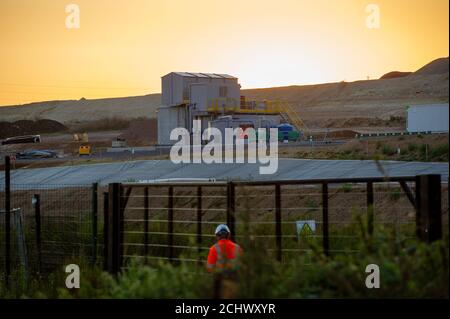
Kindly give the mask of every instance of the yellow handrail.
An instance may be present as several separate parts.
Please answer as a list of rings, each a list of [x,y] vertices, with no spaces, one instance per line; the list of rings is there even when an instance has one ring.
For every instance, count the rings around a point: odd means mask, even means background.
[[[215,98],[208,101],[207,111],[213,113],[217,113],[221,112],[226,113],[239,113],[243,114],[247,113],[254,114],[280,114],[284,119],[290,123],[299,131],[309,130],[295,109],[289,102],[278,100],[263,100],[265,101],[247,100],[243,101],[230,98]]]

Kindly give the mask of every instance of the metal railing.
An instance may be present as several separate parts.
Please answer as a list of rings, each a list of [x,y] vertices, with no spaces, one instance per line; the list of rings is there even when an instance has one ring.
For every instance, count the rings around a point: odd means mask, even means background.
[[[352,252],[352,245],[341,242],[357,239],[356,234],[343,231],[346,225],[355,223],[350,217],[355,208],[355,203],[359,203],[358,212],[373,218],[367,232],[373,233],[375,225],[392,225],[400,230],[409,225],[409,232],[404,238],[418,237],[423,240],[431,242],[442,237],[441,214],[441,188],[440,175],[423,175],[386,178],[350,178],[285,181],[238,181],[207,183],[202,182],[160,183],[112,183],[105,195],[105,250],[105,268],[112,273],[118,272],[128,259],[183,261],[200,263],[205,260],[209,247],[214,239],[213,230],[218,223],[227,223],[230,228],[233,240],[239,240],[249,236],[255,240],[261,239],[270,244],[267,251],[281,262],[285,255],[301,253],[309,248],[299,245],[299,236],[294,227],[299,220],[313,219],[316,230],[307,236],[321,241],[322,252],[326,255],[342,252]]]

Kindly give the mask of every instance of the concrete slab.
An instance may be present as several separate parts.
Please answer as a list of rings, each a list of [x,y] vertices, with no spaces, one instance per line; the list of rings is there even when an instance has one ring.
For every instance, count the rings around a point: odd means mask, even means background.
[[[440,174],[443,182],[448,182],[448,163],[403,162],[393,161],[380,161],[378,166],[375,161],[343,160],[318,160],[296,159],[280,159],[277,173],[270,175],[259,175],[260,164],[186,164],[175,164],[168,160],[149,160],[107,163],[86,165],[14,170],[11,174],[11,183],[23,187],[34,184],[47,185],[48,187],[78,185],[85,185],[97,182],[101,184],[107,184],[113,182],[135,182],[143,180],[182,178],[213,178],[217,180],[292,180],[351,177],[409,176],[423,174]],[[0,174],[0,187],[4,186],[4,174]],[[380,166],[384,172],[380,171]]]

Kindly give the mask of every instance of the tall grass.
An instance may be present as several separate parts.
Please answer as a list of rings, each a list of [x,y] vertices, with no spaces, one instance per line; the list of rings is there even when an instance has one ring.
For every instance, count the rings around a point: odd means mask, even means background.
[[[333,247],[339,246],[348,250],[343,253],[333,253],[329,256],[323,255],[320,238],[306,236],[291,242],[292,247],[302,247],[307,248],[293,254],[283,255],[283,262],[276,261],[267,251],[271,247],[268,242],[256,240],[252,235],[255,230],[250,231],[250,214],[243,214],[241,226],[244,235],[238,243],[244,248],[244,256],[237,280],[235,297],[244,298],[448,298],[449,252],[447,231],[444,239],[430,244],[423,243],[414,238],[409,238],[396,228],[373,224],[373,217],[369,210],[369,214],[359,214],[355,212],[353,222],[339,231],[356,235],[357,240],[353,242],[351,253],[345,243],[331,242]],[[27,286],[19,285],[8,288],[0,286],[0,297],[7,298],[212,298],[214,294],[214,276],[206,272],[204,266],[196,263],[184,262],[173,264],[163,261],[147,264],[137,259],[129,260],[120,274],[115,277],[90,264],[88,260],[78,259],[81,271],[81,288],[70,290],[65,287],[65,273],[63,267],[45,278],[34,278]],[[367,274],[365,270],[368,264],[377,264],[380,269],[380,289],[368,289],[365,284]],[[73,258],[68,258],[66,263],[76,263]],[[258,231],[262,231],[268,226],[263,224]],[[206,258],[200,254],[198,258]]]

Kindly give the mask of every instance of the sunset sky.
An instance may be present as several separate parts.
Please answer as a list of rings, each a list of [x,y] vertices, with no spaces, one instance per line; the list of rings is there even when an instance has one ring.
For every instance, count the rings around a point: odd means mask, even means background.
[[[35,101],[130,96],[160,92],[160,76],[173,71],[227,73],[238,77],[243,88],[251,88],[307,84],[377,78],[390,70],[413,71],[434,59],[449,56],[449,33],[448,0],[181,0],[0,0],[0,105],[22,104]],[[66,4],[76,3],[80,9],[80,29],[66,29]],[[369,29],[366,25],[366,6],[371,3],[378,4],[380,11],[380,29]]]

